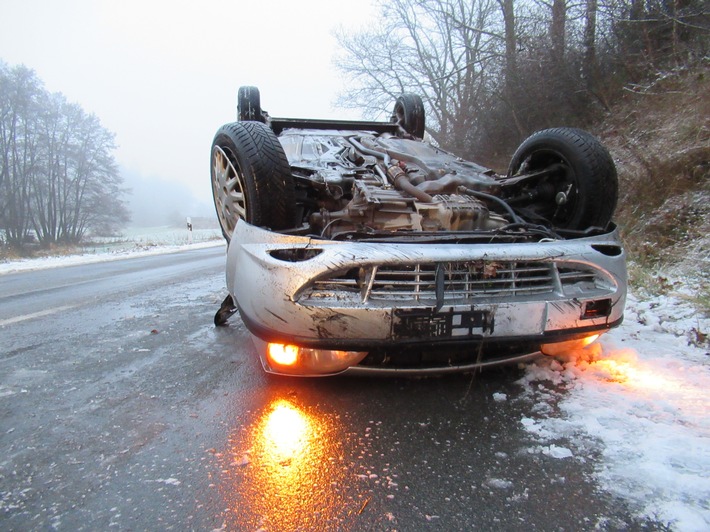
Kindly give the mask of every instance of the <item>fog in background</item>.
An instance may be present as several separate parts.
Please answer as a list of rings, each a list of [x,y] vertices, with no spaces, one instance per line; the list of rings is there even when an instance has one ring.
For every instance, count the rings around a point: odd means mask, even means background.
[[[369,1],[335,2],[328,0],[258,0],[204,0],[197,2],[182,0],[0,0],[0,59],[12,66],[22,64],[36,71],[49,91],[63,93],[67,99],[99,117],[103,126],[117,134],[115,155],[127,188],[133,189],[133,197],[128,198],[134,224],[169,223],[172,216],[213,216],[209,171],[209,151],[217,127],[236,119],[236,96],[239,85],[255,85],[260,88],[262,107],[273,116],[321,118],[360,118],[352,113],[331,107],[344,83],[331,63],[337,49],[331,32],[339,27],[356,29],[365,26],[375,10]]]
[[[131,190],[131,194],[127,196],[127,205],[131,215],[130,226],[139,227],[147,227],[169,225],[182,227],[186,221],[186,217],[214,219],[215,227],[218,223],[211,197],[206,200],[194,194],[188,185],[162,177],[154,176],[144,176],[128,170],[122,169],[121,174],[124,178],[124,187]],[[209,191],[209,172],[201,177],[205,181]]]

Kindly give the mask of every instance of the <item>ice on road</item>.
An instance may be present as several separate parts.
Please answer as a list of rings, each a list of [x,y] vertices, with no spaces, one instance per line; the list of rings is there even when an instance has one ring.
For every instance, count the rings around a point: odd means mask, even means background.
[[[527,366],[525,376],[519,381],[526,399],[532,398],[534,406],[531,412],[520,420],[521,425],[538,442],[526,452],[543,454],[556,459],[586,461],[593,457],[597,463],[595,480],[604,489],[629,502],[638,514],[667,524],[671,530],[692,531],[710,530],[710,402],[710,357],[706,335],[710,326],[710,320],[693,309],[680,295],[640,299],[629,297],[623,325],[607,334],[587,348],[560,358],[543,358]],[[94,254],[0,263],[0,274],[117,259],[223,244],[217,241],[187,246],[159,246],[151,249],[109,254]],[[495,401],[515,400],[503,394],[496,394]]]

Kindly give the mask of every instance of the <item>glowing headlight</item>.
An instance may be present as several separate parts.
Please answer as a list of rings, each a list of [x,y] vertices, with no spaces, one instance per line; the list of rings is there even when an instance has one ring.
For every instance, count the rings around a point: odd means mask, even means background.
[[[297,375],[331,374],[340,372],[358,363],[366,356],[368,352],[319,349],[305,348],[294,345],[269,342],[266,346],[266,353],[267,361],[272,370],[278,373],[285,373]]]
[[[293,345],[287,345],[275,343],[267,343],[267,355],[270,361],[279,366],[293,366],[298,361],[298,347]]]
[[[593,334],[579,339],[540,345],[540,351],[546,355],[554,356],[558,356],[578,350],[587,347],[599,338],[600,334]]]

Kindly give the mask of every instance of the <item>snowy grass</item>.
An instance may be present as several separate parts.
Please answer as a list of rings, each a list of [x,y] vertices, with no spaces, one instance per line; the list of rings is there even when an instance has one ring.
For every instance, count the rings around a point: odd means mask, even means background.
[[[545,358],[527,366],[526,374],[519,382],[527,396],[536,406],[532,415],[521,419],[521,424],[539,444],[527,451],[546,454],[556,458],[586,461],[596,453],[602,455],[595,472],[596,480],[602,488],[629,502],[638,515],[665,523],[671,531],[710,531],[710,380],[710,355],[706,341],[701,344],[694,331],[708,330],[710,320],[696,312],[683,298],[677,295],[640,300],[629,297],[624,324],[587,348],[559,358]],[[556,404],[554,411],[546,405]]]
[[[154,227],[128,228],[123,231],[121,235],[114,237],[95,238],[94,241],[97,246],[106,245],[128,243],[144,246],[173,245],[185,245],[189,243],[190,235],[186,228],[177,228],[173,226],[158,226]],[[219,228],[195,228],[192,232],[192,242],[195,243],[216,240],[222,240],[222,235]]]
[[[186,250],[226,245],[219,229],[195,229],[192,233],[192,244],[187,229],[179,229],[169,226],[145,228],[129,228],[122,235],[115,237],[96,238],[89,244],[82,246],[79,252],[26,259],[17,259],[0,262],[0,275],[15,272],[35,270],[80,264],[86,264],[142,256],[170,253]]]

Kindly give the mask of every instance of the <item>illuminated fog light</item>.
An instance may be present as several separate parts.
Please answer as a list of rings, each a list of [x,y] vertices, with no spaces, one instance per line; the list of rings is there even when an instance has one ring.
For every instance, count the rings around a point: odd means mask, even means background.
[[[277,365],[282,366],[292,366],[298,361],[299,347],[292,345],[287,345],[275,343],[267,343],[267,355],[270,360]]]
[[[592,334],[592,335],[578,339],[548,344],[544,344],[540,346],[540,351],[546,355],[553,356],[558,356],[571,353],[578,350],[583,349],[591,344],[599,338],[600,334]]]
[[[277,373],[285,373],[295,375],[308,375],[331,374],[343,371],[349,367],[357,364],[366,356],[368,352],[305,348],[289,344],[269,343],[265,346],[267,357],[271,370]]]
[[[585,347],[589,345],[595,341],[600,337],[600,334],[594,334],[592,335],[587,337],[581,340],[582,343],[582,347]]]
[[[342,371],[353,365],[358,363],[368,354],[366,352],[335,350],[326,350],[301,348],[300,352],[302,360],[302,366],[306,372],[313,373],[334,373]]]

